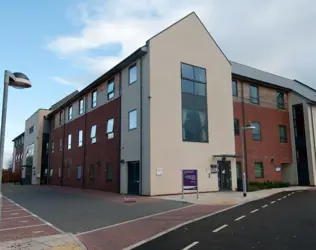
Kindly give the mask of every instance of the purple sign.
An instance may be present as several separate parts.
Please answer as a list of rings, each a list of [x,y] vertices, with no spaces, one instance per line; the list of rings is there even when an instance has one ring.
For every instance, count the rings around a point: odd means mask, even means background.
[[[182,171],[183,185],[183,190],[197,190],[198,188],[197,171],[198,170],[184,170]]]

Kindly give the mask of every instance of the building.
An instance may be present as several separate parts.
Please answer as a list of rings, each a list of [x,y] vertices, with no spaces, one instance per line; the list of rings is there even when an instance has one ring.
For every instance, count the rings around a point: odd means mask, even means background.
[[[13,144],[13,149],[12,168],[12,172],[15,172],[20,173],[21,167],[23,165],[24,151],[24,132],[23,132],[12,140]]]
[[[70,100],[48,115],[51,125],[51,135],[50,166],[52,173],[51,184],[97,189],[116,192],[149,195],[181,193],[182,169],[198,169],[199,191],[219,191],[218,176],[210,172],[210,165],[219,163],[222,169],[232,170],[228,188],[236,189],[235,152],[233,126],[233,110],[231,90],[231,65],[194,12],[187,16],[147,41],[146,44],[80,92]],[[219,116],[217,107],[220,107],[223,115]]]

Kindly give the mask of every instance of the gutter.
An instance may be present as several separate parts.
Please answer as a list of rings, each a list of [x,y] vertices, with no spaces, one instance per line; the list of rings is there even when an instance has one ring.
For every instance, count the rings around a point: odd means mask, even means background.
[[[63,186],[63,182],[64,170],[64,159],[65,143],[65,134],[66,118],[66,110],[63,111],[64,115],[63,128],[63,134],[62,147],[62,151],[61,168],[61,179],[60,183],[62,187]],[[68,141],[68,138],[67,139]]]
[[[121,94],[122,86],[122,82],[121,77],[122,79],[122,74],[120,70],[119,75],[119,95],[118,120],[118,132],[117,134],[119,143],[118,144],[118,166],[119,170],[118,179],[118,193],[121,193],[121,122],[122,104],[121,106],[122,98],[122,92]]]
[[[316,160],[316,147],[315,138],[314,123],[313,114],[312,107],[310,104],[310,108],[311,118],[312,126],[313,142],[314,150],[315,162]]]
[[[142,81],[143,75],[143,68],[142,70],[143,64],[143,60],[141,56],[140,61],[140,193],[142,196],[143,192],[143,181],[142,183],[143,177],[143,155],[143,85]]]

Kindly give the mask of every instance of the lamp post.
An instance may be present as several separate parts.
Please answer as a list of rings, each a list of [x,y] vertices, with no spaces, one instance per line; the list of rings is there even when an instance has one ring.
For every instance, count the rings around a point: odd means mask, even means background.
[[[241,132],[242,148],[242,172],[243,190],[243,197],[246,197],[247,195],[247,185],[246,176],[245,159],[245,146],[244,139],[245,139],[244,135],[244,131],[248,130],[252,130],[256,127],[251,124],[244,127],[240,127]]]
[[[1,190],[2,184],[2,180],[3,158],[4,148],[5,138],[5,132],[7,107],[8,91],[9,86],[16,88],[22,89],[23,88],[29,88],[31,87],[31,83],[28,77],[24,74],[19,72],[13,73],[9,71],[5,70],[4,75],[4,82],[3,99],[2,110],[0,140],[0,218],[1,220],[2,208],[2,194]]]

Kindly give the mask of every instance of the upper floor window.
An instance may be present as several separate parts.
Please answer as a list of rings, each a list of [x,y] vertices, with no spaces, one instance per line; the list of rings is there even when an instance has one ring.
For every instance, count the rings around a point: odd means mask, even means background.
[[[233,80],[232,81],[232,95],[237,97],[238,95],[238,88],[237,81]]]
[[[208,142],[208,124],[207,109],[206,86],[206,70],[200,67],[195,66],[181,63],[181,77],[182,105],[182,137],[183,141],[200,142]]]
[[[51,142],[51,148],[53,154],[54,152],[54,141]]]
[[[94,143],[96,143],[96,125],[93,125],[91,128],[90,139],[91,137],[91,141],[92,145]]]
[[[81,147],[83,143],[83,130],[80,130],[78,136],[78,147]]]
[[[59,124],[62,125],[63,119],[63,111],[60,111],[59,116]]]
[[[72,106],[69,106],[68,109],[68,120],[71,120],[72,118],[73,113],[73,109]]]
[[[114,138],[114,118],[112,118],[108,120],[107,123],[107,131],[108,139],[110,139]]]
[[[280,125],[279,128],[280,142],[286,143],[287,141],[287,139],[286,126],[282,125]]]
[[[137,127],[137,110],[133,110],[129,112],[128,117],[129,121],[128,119],[129,125],[129,130],[136,129]]]
[[[284,109],[285,107],[285,102],[284,93],[282,92],[277,91],[277,108],[280,109]]]
[[[68,136],[68,149],[71,149],[71,144],[72,136],[70,133]]]
[[[84,102],[83,98],[79,100],[79,115],[83,114],[84,108]]]
[[[254,104],[259,104],[259,91],[257,86],[250,85],[250,102]]]
[[[21,144],[24,144],[24,136],[22,136],[21,139]]]
[[[137,80],[137,68],[136,64],[134,65],[129,68],[129,84],[132,84],[136,82]]]
[[[107,91],[107,96],[108,100],[110,100],[114,98],[114,79],[113,79],[108,82]]]
[[[29,130],[29,134],[32,134],[34,131],[34,125],[30,127]]]
[[[234,132],[235,136],[240,134],[239,120],[238,119],[234,119]]]
[[[97,106],[97,90],[94,90],[91,94],[91,107],[94,108]]]
[[[261,140],[261,126],[260,122],[252,122],[252,124],[255,128],[252,131],[252,138],[253,140],[257,140],[257,141]]]

